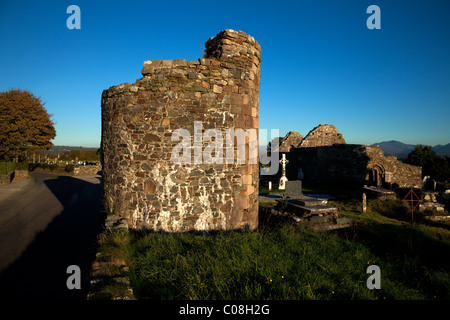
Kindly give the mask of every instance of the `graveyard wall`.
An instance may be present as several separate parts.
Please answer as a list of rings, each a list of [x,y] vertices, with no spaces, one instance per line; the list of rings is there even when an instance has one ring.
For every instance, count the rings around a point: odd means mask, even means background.
[[[257,227],[258,215],[258,163],[250,164],[247,156],[245,164],[227,163],[176,164],[172,158],[173,149],[179,144],[180,140],[171,141],[174,130],[185,129],[191,136],[190,146],[194,146],[195,121],[201,121],[203,134],[207,129],[219,129],[225,141],[227,129],[257,129],[259,125],[260,45],[251,37],[243,32],[226,29],[205,43],[205,57],[190,62],[183,59],[144,61],[141,77],[133,84],[126,83],[103,90],[102,101],[103,194],[105,209],[120,218],[126,218],[130,227],[134,229],[146,229],[179,232],[195,230],[224,230]],[[257,130],[256,137],[247,137],[245,141],[247,150],[254,142],[258,145]],[[211,142],[203,140],[201,144],[202,151]],[[190,157],[193,163],[195,153]]]
[[[81,165],[74,168],[74,175],[95,175],[100,173],[102,169],[101,165]]]
[[[8,184],[11,183],[14,178],[15,171],[11,171],[10,173],[6,174],[4,174],[0,175],[0,185]]]

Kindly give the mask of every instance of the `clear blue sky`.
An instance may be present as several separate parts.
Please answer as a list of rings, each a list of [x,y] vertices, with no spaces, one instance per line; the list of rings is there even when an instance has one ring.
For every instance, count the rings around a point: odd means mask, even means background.
[[[101,90],[126,82],[132,83],[141,76],[142,63],[146,60],[183,58],[189,60],[200,59],[205,40],[226,28],[243,31],[253,36],[262,46],[262,57],[260,97],[260,128],[279,129],[281,136],[292,130],[304,135],[320,123],[334,124],[349,143],[370,144],[393,139],[412,144],[448,144],[450,140],[450,0],[407,1],[353,0],[331,1],[233,1],[79,1],[20,1],[0,0],[0,91],[18,88],[29,90],[41,98],[56,123],[57,136],[54,144],[99,147],[101,131]],[[381,8],[381,30],[370,30],[366,27],[367,7],[373,3]],[[66,8],[73,3],[81,8],[81,30],[68,30]]]

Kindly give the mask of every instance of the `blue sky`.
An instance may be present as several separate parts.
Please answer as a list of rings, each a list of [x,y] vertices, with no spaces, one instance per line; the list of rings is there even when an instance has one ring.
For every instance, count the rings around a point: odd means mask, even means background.
[[[200,58],[206,40],[226,28],[243,31],[253,36],[262,47],[260,102],[260,129],[280,129],[280,136],[295,130],[305,135],[318,124],[334,124],[346,139],[347,143],[368,144],[389,140],[396,140],[413,144],[446,144],[450,142],[450,1],[440,0],[416,1],[345,0],[339,1],[194,1],[79,1],[18,1],[0,0],[0,92],[18,88],[28,90],[41,98],[56,124],[57,135],[53,144],[99,147],[101,132],[101,94],[104,89],[126,82],[132,83],[141,76],[142,63],[146,60],[183,58],[190,61]],[[367,7],[374,4],[381,8],[381,30],[370,30],[366,27]],[[66,8],[73,3],[81,8],[81,30],[68,30]]]

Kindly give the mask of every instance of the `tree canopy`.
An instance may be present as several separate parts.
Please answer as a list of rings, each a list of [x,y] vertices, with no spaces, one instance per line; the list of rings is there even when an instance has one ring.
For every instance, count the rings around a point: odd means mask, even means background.
[[[55,138],[56,134],[54,124],[40,99],[34,96],[31,92],[22,90],[11,90],[0,93],[0,158],[10,158],[18,156],[24,156],[26,152],[34,152],[50,148],[54,144],[50,141]]]
[[[450,178],[450,158],[441,156],[434,151],[431,146],[425,146],[417,145],[414,150],[410,152],[405,162],[409,164],[418,166],[422,166],[422,176],[430,176],[435,179],[440,181],[444,181]]]

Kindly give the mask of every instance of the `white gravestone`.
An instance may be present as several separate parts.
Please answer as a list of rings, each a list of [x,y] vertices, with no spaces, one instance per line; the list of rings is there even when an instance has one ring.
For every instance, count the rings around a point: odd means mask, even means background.
[[[290,161],[286,160],[286,155],[284,154],[282,154],[282,158],[280,161],[280,163],[282,167],[282,175],[279,182],[279,190],[285,190],[286,185],[286,181],[288,181],[288,179],[286,177],[286,166],[289,162]]]

